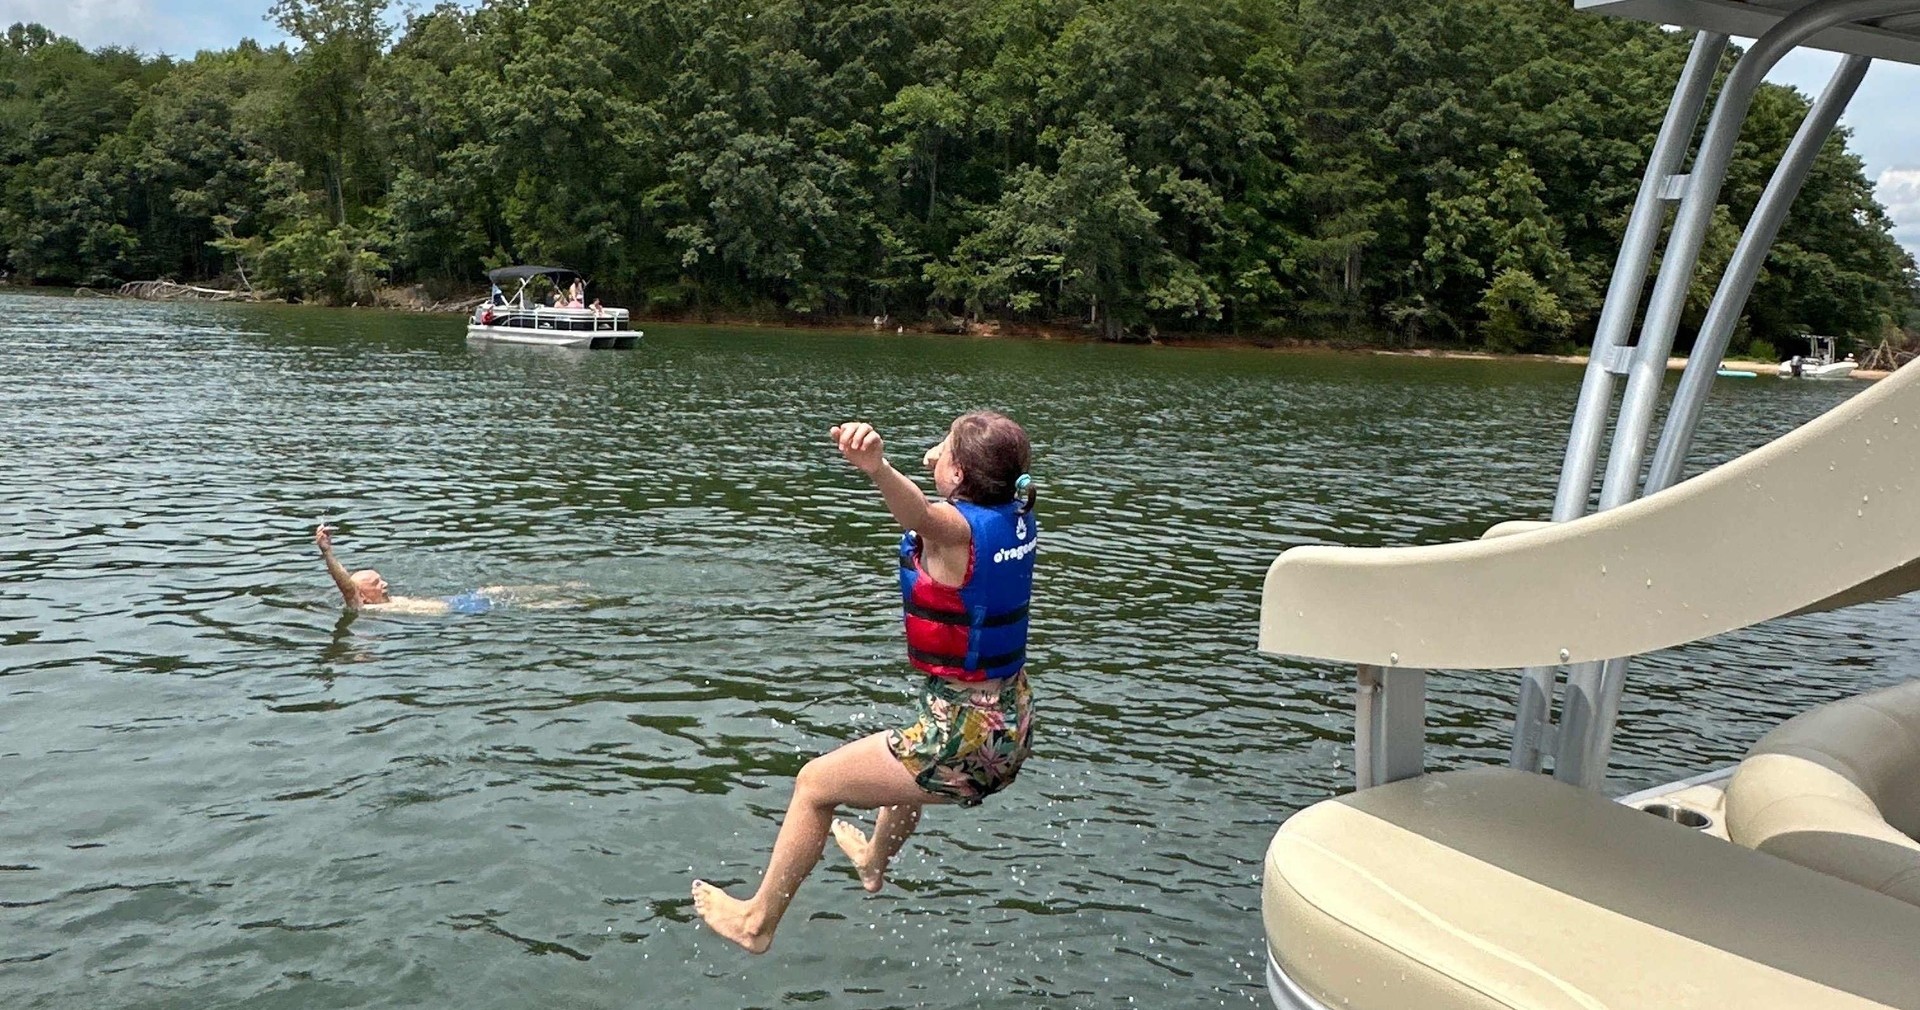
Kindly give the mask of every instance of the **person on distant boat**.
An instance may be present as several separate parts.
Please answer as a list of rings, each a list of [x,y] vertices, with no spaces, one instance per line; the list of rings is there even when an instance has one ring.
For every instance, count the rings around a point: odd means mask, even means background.
[[[867,422],[839,424],[829,432],[846,460],[872,478],[893,518],[906,530],[900,546],[900,578],[909,661],[924,674],[917,721],[901,729],[869,735],[810,761],[800,771],[765,874],[752,898],[738,899],[701,879],[692,882],[693,905],[712,930],[754,954],[765,952],[796,891],[820,858],[829,832],[855,866],[865,890],[879,891],[890,863],[917,825],[926,804],[973,806],[1012,783],[1032,749],[1033,713],[1024,655],[1038,531],[1029,468],[1032,449],[1023,428],[1005,415],[981,410],[955,419],[942,442],[924,455],[941,500],[930,502],[919,486],[887,462],[881,437]],[[872,836],[833,815],[842,806],[879,810]]]
[[[364,569],[349,573],[334,556],[329,528],[322,523],[315,528],[315,540],[329,574],[341,593],[346,607],[354,610],[412,614],[482,614],[494,608],[495,596],[505,591],[507,587],[487,587],[449,597],[423,598],[394,596],[389,593],[389,583],[374,569]]]
[[[585,290],[583,279],[576,277],[568,288],[565,307],[572,308],[585,308],[584,294]]]

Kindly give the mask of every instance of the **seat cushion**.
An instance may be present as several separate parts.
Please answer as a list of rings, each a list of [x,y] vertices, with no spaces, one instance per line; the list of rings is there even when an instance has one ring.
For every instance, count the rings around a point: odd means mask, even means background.
[[[1912,837],[1920,828],[1920,680],[1819,707],[1789,720],[1759,740],[1728,783],[1726,798],[1727,829],[1733,841],[1920,905],[1920,844]]]
[[[1263,896],[1264,921],[1275,960],[1295,983],[1328,1006],[1357,1010],[1647,1007],[1920,1008],[1920,908],[1609,801],[1596,793],[1512,769],[1491,768],[1424,776],[1316,804],[1287,820],[1268,849]]]

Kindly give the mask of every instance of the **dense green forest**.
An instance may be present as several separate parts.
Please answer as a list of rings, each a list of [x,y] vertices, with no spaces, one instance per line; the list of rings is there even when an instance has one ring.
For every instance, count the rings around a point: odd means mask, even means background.
[[[1574,14],[1564,0],[572,0],[488,0],[473,11],[448,3],[393,25],[386,0],[277,0],[269,16],[293,42],[169,58],[116,49],[89,51],[36,25],[13,25],[0,44],[0,263],[18,282],[93,286],[131,279],[215,280],[305,301],[366,302],[387,285],[420,285],[439,294],[472,291],[487,266],[556,261],[591,275],[603,297],[647,313],[1075,322],[1112,339],[1155,332],[1367,337],[1514,350],[1555,348],[1590,334],[1624,221],[1691,37],[1650,26]],[[1773,252],[1736,342],[1783,343],[1806,330],[1873,339],[1919,324],[1914,263],[1895,242],[1858,161],[1838,134],[1826,147]],[[1807,101],[1793,90],[1768,86],[1744,131],[1696,292],[1695,318]]]

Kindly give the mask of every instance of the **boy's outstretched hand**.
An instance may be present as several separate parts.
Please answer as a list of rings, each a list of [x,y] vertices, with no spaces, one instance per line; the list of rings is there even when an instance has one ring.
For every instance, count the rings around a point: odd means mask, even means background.
[[[883,441],[871,424],[864,422],[849,422],[832,427],[829,436],[836,440],[838,449],[850,463],[865,473],[873,474],[886,464]]]
[[[330,532],[326,524],[320,524],[315,527],[315,543],[323,554],[329,554],[332,548]]]

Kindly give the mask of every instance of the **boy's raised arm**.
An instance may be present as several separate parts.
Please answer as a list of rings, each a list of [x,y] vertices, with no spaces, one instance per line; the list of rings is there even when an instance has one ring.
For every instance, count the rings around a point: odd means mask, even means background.
[[[333,555],[329,529],[322,524],[315,527],[315,540],[328,571],[342,595],[345,605],[351,608],[357,608],[360,602],[358,590],[351,581],[349,574]]]

